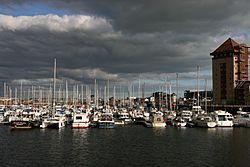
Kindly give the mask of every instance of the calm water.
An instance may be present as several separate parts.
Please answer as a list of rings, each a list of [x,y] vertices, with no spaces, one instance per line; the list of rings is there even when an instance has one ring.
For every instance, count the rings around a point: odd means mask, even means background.
[[[157,129],[145,128],[141,126],[132,126],[118,127],[115,129],[71,129],[70,126],[60,130],[50,129],[11,130],[6,126],[0,126],[0,167],[9,166],[51,166],[55,167],[68,166],[161,166],[178,166],[182,167],[187,166],[193,166],[197,167],[202,166],[216,166],[220,167],[227,166],[250,166],[250,129],[244,128],[217,128],[213,129],[193,128],[179,128],[169,127],[161,129]]]

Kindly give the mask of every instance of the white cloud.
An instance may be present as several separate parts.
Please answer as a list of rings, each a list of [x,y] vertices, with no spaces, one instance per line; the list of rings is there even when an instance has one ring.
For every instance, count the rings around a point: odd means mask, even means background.
[[[113,28],[109,21],[104,18],[96,17],[81,15],[66,15],[62,16],[54,15],[50,14],[50,15],[25,16],[19,16],[15,17],[6,15],[0,15],[0,30],[9,30],[14,31],[32,29],[43,29],[51,31],[55,31],[64,32],[76,30],[90,31],[101,32],[99,33],[105,32],[109,32],[109,33],[113,32]]]

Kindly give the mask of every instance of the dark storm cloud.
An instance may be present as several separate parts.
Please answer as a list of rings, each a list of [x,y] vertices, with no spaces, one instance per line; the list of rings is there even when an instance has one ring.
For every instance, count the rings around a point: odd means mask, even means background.
[[[122,0],[105,0],[101,1],[97,0],[78,0],[70,1],[67,0],[63,1],[47,1],[56,7],[66,9],[74,13],[95,15],[105,17],[114,20],[113,24],[117,29],[129,32],[141,33],[142,32],[159,32],[172,31],[180,33],[186,33],[211,32],[215,32],[221,29],[221,25],[225,23],[231,25],[236,24],[227,22],[231,19],[232,16],[239,15],[241,16],[249,13],[249,4],[247,0],[219,0],[221,1],[213,0],[183,0],[179,1],[159,0],[151,1],[153,0],[130,0],[126,1]]]
[[[10,10],[15,10],[17,6],[29,3],[42,3],[51,7],[65,10],[72,14],[68,17],[64,16],[50,15],[46,16],[14,17],[2,15],[0,22],[0,63],[1,67],[0,78],[5,79],[17,78],[24,79],[31,79],[48,78],[52,77],[52,72],[53,60],[56,56],[58,63],[58,75],[63,78],[69,78],[80,81],[85,80],[93,83],[93,78],[105,80],[108,78],[119,80],[123,80],[126,78],[137,79],[140,74],[145,78],[155,80],[160,74],[171,73],[183,73],[183,78],[195,78],[195,76],[189,74],[189,72],[195,71],[197,65],[201,66],[205,71],[211,69],[211,59],[209,55],[218,45],[232,35],[241,42],[250,43],[248,30],[250,27],[250,23],[246,20],[250,17],[249,10],[250,4],[244,0],[227,1],[223,0],[218,1],[212,0],[189,0],[185,1],[147,0],[128,1],[120,0],[103,0],[45,1],[38,1],[20,0],[18,1],[1,1],[1,4]],[[82,16],[89,16],[87,19]]]
[[[53,32],[43,29],[31,30],[16,30],[15,31],[5,30],[1,33],[5,34],[1,36],[1,45],[3,49],[0,53],[4,56],[0,56],[2,60],[0,64],[5,67],[11,66],[11,67],[23,69],[23,75],[19,74],[18,76],[27,78],[40,77],[46,74],[39,68],[42,67],[48,72],[46,77],[51,76],[50,72],[52,68],[54,56],[58,59],[58,69],[62,68],[65,74],[68,74],[77,79],[84,77],[91,71],[84,73],[84,70],[91,69],[98,69],[95,74],[88,76],[93,78],[101,71],[113,74],[130,73],[175,72],[177,63],[183,68],[187,68],[194,63],[188,64],[189,57],[183,54],[188,52],[189,46],[180,46],[176,44],[171,44],[171,40],[162,43],[163,38],[168,38],[169,34],[161,34],[147,35],[143,34],[134,36],[128,36],[123,34],[115,33],[107,37],[102,33],[98,35],[81,31],[57,32]],[[32,73],[29,71],[40,71],[37,76],[27,75],[27,72]],[[192,45],[198,45],[193,43],[184,45],[190,45],[190,47],[197,47]],[[180,67],[179,71],[184,72]],[[100,78],[104,74],[100,74]]]

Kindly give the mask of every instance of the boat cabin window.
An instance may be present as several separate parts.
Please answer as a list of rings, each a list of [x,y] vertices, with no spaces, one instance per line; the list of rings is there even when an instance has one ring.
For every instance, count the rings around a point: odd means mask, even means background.
[[[80,116],[76,116],[76,120],[81,120],[83,118]]]
[[[219,115],[218,118],[219,121],[226,121],[226,117],[223,115]]]
[[[207,117],[203,119],[206,121],[210,121],[210,119],[211,118]]]
[[[250,118],[250,115],[246,114],[242,116],[245,118]]]

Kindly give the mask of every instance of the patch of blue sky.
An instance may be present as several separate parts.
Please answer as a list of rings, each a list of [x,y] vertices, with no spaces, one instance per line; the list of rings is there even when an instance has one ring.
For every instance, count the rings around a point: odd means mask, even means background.
[[[7,14],[9,11],[9,9],[1,5],[0,6],[0,14]]]
[[[70,13],[69,11],[56,8],[54,8],[45,4],[39,3],[24,3],[26,4],[18,5],[6,6],[0,5],[0,14],[15,16],[29,16],[40,15],[44,15],[53,14],[61,16],[64,15],[69,15]]]

